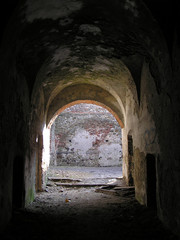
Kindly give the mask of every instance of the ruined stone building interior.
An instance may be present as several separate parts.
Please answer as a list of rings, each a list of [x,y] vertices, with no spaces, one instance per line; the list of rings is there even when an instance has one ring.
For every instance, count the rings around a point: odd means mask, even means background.
[[[0,239],[97,239],[106,239],[172,239],[180,239],[180,149],[179,145],[180,127],[180,35],[178,19],[180,15],[179,1],[171,0],[27,0],[7,1],[0,5],[1,28],[0,49],[0,138],[1,142],[0,173]]]

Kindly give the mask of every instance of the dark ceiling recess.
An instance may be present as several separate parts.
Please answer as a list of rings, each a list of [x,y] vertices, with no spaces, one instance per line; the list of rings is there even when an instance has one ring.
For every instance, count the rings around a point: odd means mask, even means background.
[[[178,30],[177,27],[179,26],[180,10],[180,1],[178,0],[143,0],[143,1],[149,9],[151,12],[156,21],[158,22],[161,28],[166,39],[167,43],[170,53],[172,52],[173,41],[174,37],[174,32]],[[180,31],[178,31],[178,35],[180,32]]]
[[[2,39],[2,37],[3,35],[9,20],[13,13],[19,1],[20,0],[7,0],[5,1],[1,1],[0,8],[0,43]]]
[[[179,25],[180,19],[180,1],[178,0],[142,0],[147,7],[150,11],[156,21],[157,21],[161,28],[166,41],[170,56],[172,56],[173,49],[173,44],[175,33],[176,31],[178,41],[180,46],[180,29]],[[2,2],[0,6],[0,44],[1,46],[2,39],[5,32],[5,30],[10,19],[18,4],[22,4],[21,3],[22,0],[7,0]]]
[[[180,1],[178,0],[142,0],[146,5],[149,9],[156,20],[160,25],[166,38],[169,49],[171,50],[172,42],[174,34],[173,34],[175,26],[176,27],[178,27],[178,19],[180,15],[179,13],[180,9]],[[8,22],[14,11],[17,5],[20,1],[18,0],[5,0],[7,1],[2,1],[0,8],[0,30],[1,28],[0,35],[0,43]],[[180,32],[179,30],[178,33]]]

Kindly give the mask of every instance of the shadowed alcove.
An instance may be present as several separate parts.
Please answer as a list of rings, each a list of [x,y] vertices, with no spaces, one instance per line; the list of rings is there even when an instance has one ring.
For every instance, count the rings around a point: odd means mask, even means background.
[[[1,106],[0,111],[1,149],[0,172],[0,228],[5,229],[4,238],[32,238],[47,239],[61,237],[65,239],[74,237],[86,239],[88,236],[92,239],[98,236],[101,240],[106,236],[114,240],[121,236],[127,239],[137,238],[164,239],[172,239],[175,235],[180,236],[180,196],[179,125],[180,115],[179,92],[180,56],[178,23],[179,5],[175,1],[123,0],[102,1],[90,0],[20,0],[13,3],[6,1],[7,9],[5,17],[1,16],[3,25],[0,49],[1,56],[0,65],[1,78],[0,85]],[[83,182],[76,174],[71,178],[66,176],[65,167],[89,167],[106,168],[117,167],[120,158],[121,179],[115,173],[113,182],[93,182],[94,187],[85,181],[86,187],[82,186]],[[91,109],[91,116],[86,113],[90,110],[87,106],[83,117],[77,109],[78,104],[97,105],[96,115]],[[62,176],[50,174],[50,165],[54,164],[54,173],[57,174],[55,167],[63,167]],[[109,123],[106,110],[114,116]],[[121,134],[115,139],[117,128],[121,128]],[[75,181],[68,185],[67,179]],[[111,127],[112,120],[117,124]],[[86,173],[90,178],[91,172]]]

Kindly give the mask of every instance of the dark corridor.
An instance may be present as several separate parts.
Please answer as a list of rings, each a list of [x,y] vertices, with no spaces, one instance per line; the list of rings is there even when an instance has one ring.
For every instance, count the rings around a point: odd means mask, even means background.
[[[157,217],[155,212],[151,209],[141,205],[135,200],[133,191],[117,191],[116,193],[108,192],[105,193],[97,192],[97,188],[64,188],[58,187],[54,188],[50,187],[49,190],[38,194],[34,202],[25,209],[21,210],[15,211],[13,218],[7,227],[4,233],[0,235],[0,240],[12,240],[16,239],[21,240],[38,240],[60,240],[85,239],[89,240],[96,239],[102,240],[107,239],[116,240],[120,239],[125,240],[139,239],[140,240],[177,240],[178,238],[165,228]]]
[[[146,158],[147,170],[147,206],[156,210],[157,209],[156,192],[156,160],[153,154],[147,154]]]
[[[180,237],[180,151],[179,145],[180,124],[180,33],[179,29],[180,1],[166,0],[59,0],[7,0],[1,2],[0,63],[0,165],[0,225],[1,239],[11,240],[34,239],[93,239],[97,237],[104,240],[105,237],[111,239],[169,239],[177,240],[173,233]],[[48,166],[49,152],[45,150],[46,141],[53,119],[68,107],[83,101],[105,107],[113,115],[122,129],[122,175],[129,188],[134,188],[136,193],[112,190],[97,193],[96,188],[62,188],[57,185],[46,190],[46,173]],[[57,157],[53,158],[61,162],[59,155],[71,157],[74,150],[78,161],[80,152],[89,157],[93,149],[94,152],[93,162],[104,165],[106,160],[121,158],[121,156],[116,154],[117,146],[111,148],[111,140],[118,133],[109,128],[112,137],[108,138],[99,131],[97,137],[89,131],[94,121],[83,129],[84,137],[78,132],[76,139],[83,139],[84,146],[83,151],[72,137],[57,139]],[[99,140],[103,140],[103,147],[99,144]],[[106,149],[112,149],[106,155]]]
[[[13,209],[16,209],[24,207],[24,193],[25,195],[24,186],[24,159],[23,157],[19,155],[20,156],[16,156],[15,160],[14,158],[13,169],[13,191],[12,201]]]

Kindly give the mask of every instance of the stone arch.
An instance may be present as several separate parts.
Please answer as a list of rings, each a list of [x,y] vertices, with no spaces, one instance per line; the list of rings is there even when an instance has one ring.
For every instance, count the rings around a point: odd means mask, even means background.
[[[104,108],[108,110],[115,118],[119,124],[122,129],[124,126],[123,122],[121,120],[117,114],[109,107],[104,104],[103,103],[92,100],[77,100],[75,101],[74,101],[65,105],[62,107],[57,111],[56,112],[53,116],[51,120],[50,120],[48,124],[48,128],[51,127],[52,124],[55,120],[58,115],[65,110],[65,109],[78,104],[83,103],[93,104]]]
[[[20,131],[24,140],[19,147],[24,148],[27,153],[26,158],[26,203],[30,202],[33,198],[28,197],[33,190],[34,178],[34,154],[35,150],[31,135],[36,136],[38,130],[42,130],[44,123],[53,113],[53,102],[63,89],[76,84],[93,84],[109,92],[117,101],[126,119],[121,119],[124,125],[127,140],[128,129],[134,128],[133,131],[136,161],[136,169],[138,181],[136,183],[136,196],[139,201],[144,204],[145,187],[144,160],[147,152],[159,154],[162,160],[159,164],[157,175],[169,187],[163,187],[159,184],[159,198],[162,198],[162,203],[159,207],[159,216],[177,231],[179,225],[179,210],[172,214],[170,206],[173,205],[179,209],[178,197],[175,202],[167,188],[173,186],[174,193],[179,190],[178,182],[179,178],[177,170],[177,159],[172,154],[179,156],[177,150],[178,136],[176,126],[177,116],[171,117],[179,108],[178,99],[178,78],[179,74],[177,65],[179,64],[178,45],[178,39],[171,46],[175,53],[169,52],[163,35],[162,26],[166,27],[167,14],[158,14],[158,18],[163,15],[158,25],[151,10],[145,6],[153,5],[154,13],[158,13],[157,6],[162,9],[162,4],[150,1],[98,1],[86,0],[86,5],[73,12],[73,22],[67,23],[67,25],[61,24],[66,17],[59,15],[61,11],[56,11],[57,15],[54,15],[54,10],[58,8],[54,0],[49,9],[46,5],[37,4],[38,1],[29,1],[25,0],[20,3],[14,16],[9,24],[2,43],[2,51],[1,77],[4,81],[2,85],[3,101],[6,105],[3,118],[11,134],[11,140],[4,141],[7,129],[3,129],[2,139],[4,143],[2,147],[2,159],[7,160],[6,155],[10,145],[15,146]],[[141,105],[139,116],[133,112],[136,98],[132,90],[132,106],[126,100],[126,89],[132,85],[127,79],[131,79],[131,74],[135,83]],[[41,88],[45,99],[41,108],[35,106],[34,113],[28,104],[29,96],[32,92],[34,86],[35,91]],[[6,189],[3,184],[7,176],[12,176],[12,159],[7,167],[2,161],[3,171],[0,189],[6,195]],[[10,187],[7,191],[7,198],[4,197],[1,204],[5,210],[2,211],[0,222],[4,216],[9,216],[8,204],[10,201]],[[81,31],[92,22],[97,32]],[[13,113],[17,113],[16,121],[6,121]],[[18,120],[18,116],[23,126],[14,125]],[[57,1],[58,4],[67,4],[67,1]],[[37,75],[40,82],[36,85],[35,80]],[[167,36],[173,39],[174,34],[167,34]],[[16,110],[23,106],[22,113]],[[171,14],[168,3],[167,13]],[[167,168],[171,167],[167,177]],[[23,84],[26,78],[27,87]],[[147,135],[151,136],[148,143]],[[178,24],[173,20],[173,26]],[[45,62],[47,57],[51,62]],[[16,155],[14,150],[10,155]],[[131,71],[128,75],[127,67]],[[15,99],[19,96],[20,101]],[[39,103],[38,98],[35,103]],[[158,141],[154,138],[158,136]],[[174,224],[175,220],[178,224]]]
[[[55,120],[58,115],[65,110],[65,109],[77,104],[84,103],[92,104],[103,107],[104,108],[110,112],[116,120],[121,128],[121,129],[124,128],[124,124],[120,117],[118,116],[122,116],[124,121],[124,116],[123,114],[117,106],[119,106],[117,102],[108,92],[103,90],[96,86],[93,86],[85,84],[83,85],[74,85],[70,87],[63,92],[60,92],[59,97],[58,95],[56,100],[55,98],[53,102],[53,105],[49,107],[47,114],[46,123],[47,129],[49,129],[50,131],[51,126]],[[72,95],[73,97],[72,91],[75,91],[77,95],[71,99]],[[64,96],[68,96],[69,93],[70,98],[64,98]],[[78,91],[80,92],[81,89],[81,96],[79,97]],[[82,100],[78,100],[80,99],[84,99]],[[49,162],[50,164],[50,160],[49,158]],[[86,100],[84,100],[85,97]],[[71,100],[73,99],[74,101]],[[92,100],[95,99],[97,100]],[[51,110],[54,109],[53,111]]]
[[[48,124],[56,112],[64,106],[74,101],[83,100],[92,100],[104,104],[114,111],[121,120],[123,124],[123,135],[127,143],[127,134],[129,129],[139,126],[142,132],[146,131],[146,127],[141,121],[139,112],[142,99],[142,94],[144,90],[142,87],[143,73],[143,64],[145,60],[149,66],[149,71],[152,76],[151,81],[159,88],[161,80],[159,76],[163,69],[159,60],[155,54],[153,44],[157,50],[165,49],[165,45],[157,43],[157,33],[159,33],[159,27],[153,24],[154,34],[150,31],[145,33],[140,31],[141,26],[148,15],[144,14],[146,10],[142,4],[137,3],[137,9],[142,9],[143,11],[138,11],[138,17],[134,15],[133,19],[128,17],[133,13],[132,9],[127,13],[123,3],[119,3],[111,9],[109,17],[103,19],[111,19],[104,28],[101,24],[102,30],[99,36],[98,41],[94,41],[94,34],[88,33],[88,38],[83,38],[86,34],[79,30],[83,27],[81,22],[77,23],[77,32],[73,32],[68,42],[58,38],[53,39],[53,46],[46,51],[43,50],[39,47],[38,49],[44,51],[43,58],[38,63],[37,72],[32,76],[36,76],[36,80],[33,86],[33,92],[34,96],[38,96],[39,90],[43,93],[44,99],[43,105],[40,109],[36,109],[37,117],[42,116],[39,120],[39,128],[42,129],[44,125]],[[134,130],[134,141],[137,152],[138,148],[143,152],[145,151],[140,144],[144,139]],[[117,16],[119,20],[119,12],[114,11],[118,8],[122,10],[124,21],[124,26],[120,21],[116,21],[115,28],[112,28],[115,12]],[[101,95],[96,96],[96,91],[106,93]],[[114,42],[114,36],[119,33],[117,38]],[[126,34],[127,25],[130,33]],[[43,117],[38,111],[43,110]],[[62,33],[66,34],[66,30],[62,29]],[[128,165],[124,172],[128,173]],[[43,46],[47,46],[43,39]],[[147,23],[151,26],[151,20]],[[110,47],[112,42],[114,43],[112,48]],[[135,19],[137,25],[133,24]],[[150,82],[148,78],[144,81]],[[124,174],[127,179],[128,174]],[[80,92],[79,88],[84,89]],[[75,95],[72,94],[75,89]],[[141,44],[141,49],[138,48]],[[147,113],[148,117],[151,114]],[[143,15],[139,14],[143,12]]]
[[[126,128],[127,108],[128,99],[130,98],[133,103],[133,108],[130,112],[135,112],[138,116],[139,105],[136,85],[131,73],[125,64],[120,59],[107,59],[101,56],[101,58],[98,58],[98,63],[103,69],[95,68],[92,72],[89,68],[93,66],[86,65],[86,72],[81,68],[76,69],[76,73],[72,73],[72,62],[67,61],[67,69],[65,72],[60,65],[58,68],[52,69],[51,63],[47,61],[41,68],[37,76],[36,82],[34,86],[33,96],[37,96],[40,88],[43,93],[44,99],[44,117],[42,124],[48,126],[51,121],[60,109],[64,109],[67,105],[77,101],[94,101],[96,104],[104,106],[110,110],[118,121],[121,127]],[[125,179],[127,179],[128,166],[123,155],[123,165],[127,165],[125,168],[124,175]],[[108,67],[106,69],[104,63],[108,63]]]
[[[46,117],[46,124],[48,125],[51,120],[57,113],[58,112],[64,109],[68,106],[72,105],[77,102],[91,102],[97,105],[98,105],[102,106],[110,111],[115,117],[119,123],[121,127],[124,127],[124,120],[125,118],[124,113],[124,109],[121,109],[116,99],[107,91],[99,87],[93,85],[87,84],[79,84],[77,85],[73,85],[63,89],[53,100],[49,106]]]
[[[122,122],[114,112],[106,106],[100,103],[94,101],[88,100],[81,101],[79,100],[66,105],[58,110],[48,125],[48,129],[50,130],[50,166],[81,166],[96,167],[109,166],[113,167],[122,166],[122,139],[121,135],[122,129],[120,125]]]
[[[132,131],[130,130],[127,136],[127,146],[128,150],[127,148],[128,152],[128,181],[129,185],[134,185],[134,168],[133,153],[133,138]]]

